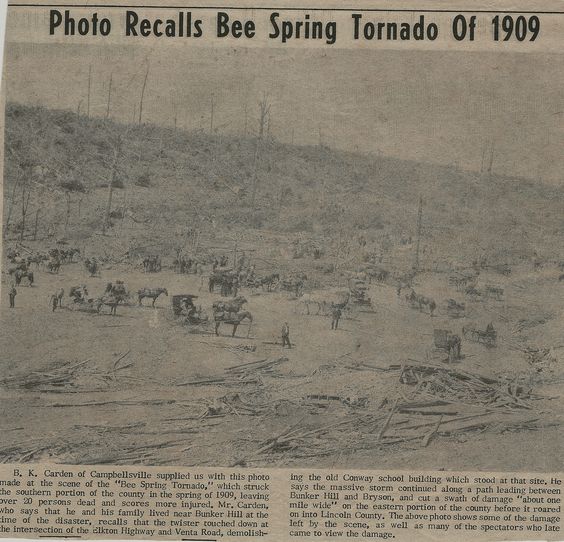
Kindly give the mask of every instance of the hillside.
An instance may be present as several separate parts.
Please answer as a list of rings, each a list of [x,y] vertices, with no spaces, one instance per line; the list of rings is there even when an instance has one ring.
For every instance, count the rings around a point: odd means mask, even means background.
[[[204,239],[255,241],[266,238],[284,243],[293,238],[315,239],[330,251],[361,234],[369,241],[367,246],[378,251],[384,241],[398,246],[400,238],[415,238],[419,197],[423,198],[423,257],[429,264],[444,261],[464,263],[484,252],[499,261],[531,256],[534,250],[548,259],[561,258],[564,223],[562,212],[563,188],[498,176],[484,177],[454,168],[337,151],[323,146],[294,146],[271,140],[180,131],[148,125],[126,126],[108,120],[80,118],[73,112],[10,104],[6,107],[5,222],[10,221],[3,234],[9,239],[17,238],[21,229],[22,196],[28,203],[24,238],[31,239],[37,218],[38,239],[48,235],[87,243],[100,235],[108,196],[108,185],[115,168],[115,178],[112,205],[113,226],[108,232],[107,247],[116,241],[120,249],[152,244],[169,253],[182,242],[189,230],[200,230]]]

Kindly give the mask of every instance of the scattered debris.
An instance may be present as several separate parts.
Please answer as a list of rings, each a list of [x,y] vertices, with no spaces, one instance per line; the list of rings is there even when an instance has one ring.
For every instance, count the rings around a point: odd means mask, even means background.
[[[455,403],[460,402],[485,406],[489,408],[504,407],[531,409],[530,405],[524,401],[520,395],[504,388],[500,381],[492,378],[450,367],[444,367],[420,363],[416,364],[395,366],[400,372],[400,381],[409,385],[417,384],[417,394],[425,393],[441,399],[446,402]]]
[[[46,386],[73,386],[77,375],[77,370],[89,362],[90,358],[76,363],[68,362],[61,366],[51,369],[47,372],[34,371],[23,375],[19,375],[7,378],[0,381],[0,385],[8,389],[40,389]]]

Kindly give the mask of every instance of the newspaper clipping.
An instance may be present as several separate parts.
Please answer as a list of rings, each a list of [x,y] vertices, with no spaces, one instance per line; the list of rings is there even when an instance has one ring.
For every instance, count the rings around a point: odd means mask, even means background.
[[[355,2],[279,0],[232,3],[119,1],[22,0],[8,5],[2,88],[2,241],[0,315],[0,538],[318,541],[415,540],[562,540],[564,317],[564,13],[554,2]]]

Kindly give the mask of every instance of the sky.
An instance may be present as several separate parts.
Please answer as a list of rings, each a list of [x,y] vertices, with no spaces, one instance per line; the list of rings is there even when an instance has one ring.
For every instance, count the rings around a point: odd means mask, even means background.
[[[109,81],[112,76],[111,118],[123,121],[133,119],[138,107],[143,81],[148,68],[143,121],[173,126],[175,116],[178,128],[209,130],[212,100],[214,104],[214,132],[227,134],[256,133],[260,98],[266,93],[271,104],[271,133],[277,140],[299,144],[323,144],[342,149],[479,170],[485,150],[493,149],[493,172],[564,186],[564,56],[559,54],[490,52],[325,49],[201,47],[156,48],[119,45],[34,44],[18,42],[6,44],[4,81],[7,100],[47,107],[87,111],[88,75],[91,69],[90,114],[98,117],[105,115]]]

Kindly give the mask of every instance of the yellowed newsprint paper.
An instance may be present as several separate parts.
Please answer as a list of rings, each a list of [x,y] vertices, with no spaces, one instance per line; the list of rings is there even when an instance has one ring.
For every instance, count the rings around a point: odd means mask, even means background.
[[[243,0],[166,0],[17,0],[8,5],[3,75],[3,181],[0,325],[0,536],[13,539],[313,542],[562,540],[564,309],[564,4],[557,2]]]

